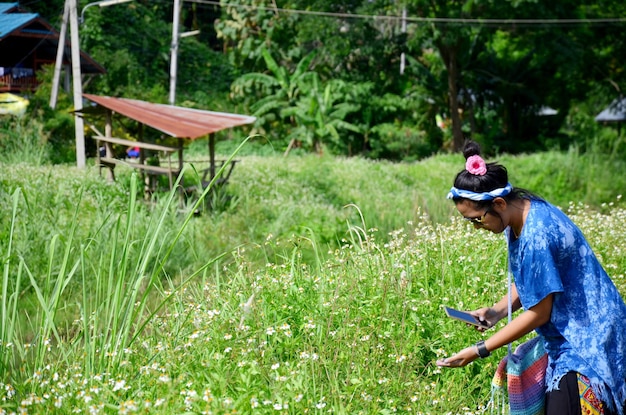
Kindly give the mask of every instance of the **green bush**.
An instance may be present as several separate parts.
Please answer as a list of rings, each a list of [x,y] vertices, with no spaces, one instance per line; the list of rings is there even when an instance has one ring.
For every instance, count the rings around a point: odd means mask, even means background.
[[[0,162],[10,164],[26,163],[38,166],[47,163],[50,158],[49,146],[47,142],[47,135],[44,131],[44,126],[38,123],[32,123],[25,117],[0,116]]]
[[[376,159],[385,159],[407,161],[413,161],[423,159],[435,153],[438,149],[437,143],[432,140],[426,131],[416,128],[408,127],[397,124],[380,124],[371,129],[369,158]]]

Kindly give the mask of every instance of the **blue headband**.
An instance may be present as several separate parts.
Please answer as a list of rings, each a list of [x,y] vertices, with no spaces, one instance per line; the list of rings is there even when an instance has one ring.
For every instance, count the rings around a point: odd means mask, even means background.
[[[447,196],[448,199],[453,199],[462,198],[471,200],[476,201],[489,201],[494,199],[498,197],[502,197],[508,195],[513,190],[513,186],[508,182],[505,188],[498,188],[493,190],[489,192],[478,193],[471,191],[452,187],[450,191]]]

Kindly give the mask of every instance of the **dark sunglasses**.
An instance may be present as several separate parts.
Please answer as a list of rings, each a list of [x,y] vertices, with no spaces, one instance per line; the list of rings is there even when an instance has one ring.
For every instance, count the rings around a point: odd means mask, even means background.
[[[463,218],[472,224],[479,225],[483,225],[485,218],[487,215],[491,210],[491,206],[489,206],[485,211],[483,215],[479,217],[469,218],[471,217],[465,217]]]

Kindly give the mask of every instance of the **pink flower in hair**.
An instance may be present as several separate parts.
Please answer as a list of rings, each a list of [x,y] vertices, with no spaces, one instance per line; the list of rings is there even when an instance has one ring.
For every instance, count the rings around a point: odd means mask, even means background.
[[[486,174],[487,170],[486,164],[484,160],[478,155],[473,155],[466,160],[466,170],[470,173],[474,175],[479,175],[481,176]]]

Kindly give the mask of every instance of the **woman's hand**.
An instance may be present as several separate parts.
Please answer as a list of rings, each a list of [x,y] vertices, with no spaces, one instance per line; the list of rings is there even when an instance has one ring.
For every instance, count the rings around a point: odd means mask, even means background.
[[[476,329],[482,332],[492,327],[502,318],[499,314],[498,311],[493,308],[488,307],[484,307],[470,312],[470,314],[477,318],[481,322],[487,323],[487,327],[475,326]]]
[[[554,294],[550,294],[542,300],[536,305],[525,311],[485,341],[485,346],[488,351],[492,352],[505,345],[511,343],[546,323],[550,320]],[[437,360],[436,365],[444,367],[461,367],[466,365],[478,358],[478,350],[475,344],[448,358]],[[480,319],[481,317],[491,325],[496,324],[503,316],[506,316],[505,311],[498,311],[498,307],[482,308],[469,313]]]
[[[461,367],[465,366],[478,358],[477,349],[475,345],[473,345],[462,350],[456,354],[447,358],[437,360],[436,365],[442,367]]]

